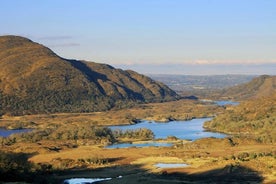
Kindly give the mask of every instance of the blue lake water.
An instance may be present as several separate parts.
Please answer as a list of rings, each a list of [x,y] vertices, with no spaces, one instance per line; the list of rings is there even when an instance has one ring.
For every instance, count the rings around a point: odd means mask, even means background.
[[[211,118],[198,118],[200,119],[196,119],[185,121],[173,121],[165,123],[159,123],[151,121],[143,121],[140,123],[132,125],[116,126],[111,126],[109,127],[113,130],[119,129],[123,130],[145,128],[149,129],[154,132],[155,138],[156,139],[164,139],[168,137],[169,136],[174,136],[180,139],[193,140],[191,141],[202,138],[211,137],[222,138],[226,136],[226,135],[221,133],[211,132],[206,131],[203,127],[204,122],[211,120]]]
[[[239,102],[227,101],[214,101],[216,104],[220,106],[231,105],[236,106],[234,105],[239,105]]]
[[[17,129],[11,130],[0,128],[0,136],[5,137],[7,137],[13,134],[20,133],[24,133],[32,131],[32,129]]]

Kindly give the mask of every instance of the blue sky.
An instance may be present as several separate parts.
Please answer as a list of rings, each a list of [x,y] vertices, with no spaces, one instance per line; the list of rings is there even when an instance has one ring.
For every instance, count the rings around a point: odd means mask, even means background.
[[[276,1],[272,0],[115,0],[46,0],[42,1],[32,0],[1,0],[0,5],[0,36],[9,34],[25,36],[50,48],[62,57],[87,60],[108,64],[126,69],[132,69],[142,73],[191,74],[276,74]]]

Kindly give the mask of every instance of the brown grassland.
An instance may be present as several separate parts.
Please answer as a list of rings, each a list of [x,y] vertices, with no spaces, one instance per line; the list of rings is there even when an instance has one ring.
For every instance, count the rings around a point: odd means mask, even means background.
[[[90,124],[103,126],[114,125],[119,125],[135,123],[136,120],[144,119],[164,122],[172,120],[188,120],[197,117],[197,118],[204,117],[210,117],[223,112],[224,108],[211,105],[207,105],[201,102],[190,100],[179,100],[177,101],[167,102],[163,103],[159,103],[139,104],[131,108],[127,109],[112,110],[103,112],[81,113],[72,113],[46,114],[35,115],[15,116],[4,116],[0,119],[2,127],[19,128],[44,128],[47,126],[55,124],[59,125],[66,124]]]
[[[259,142],[254,139],[248,139],[241,137],[230,137],[222,139],[210,138],[201,139],[193,142],[178,140],[173,140],[174,146],[168,147],[129,148],[119,149],[105,149],[104,146],[111,142],[98,140],[76,139],[48,139],[42,136],[42,138],[32,141],[20,136],[15,136],[11,138],[13,142],[6,142],[2,138],[1,152],[15,154],[14,158],[22,157],[25,165],[31,164],[30,168],[20,168],[25,171],[19,172],[24,176],[14,181],[23,181],[31,183],[61,183],[65,179],[77,177],[93,178],[110,177],[114,179],[100,183],[276,183],[276,149],[275,144]],[[129,109],[119,110],[113,110],[104,112],[51,114],[20,116],[15,117],[5,116],[1,117],[1,126],[9,128],[32,128],[36,130],[54,129],[57,131],[61,129],[73,129],[77,127],[96,126],[101,127],[111,125],[115,125],[136,123],[139,119],[144,119],[160,121],[181,120],[199,117],[210,117],[215,115],[224,113],[226,108],[191,100],[180,100],[172,102],[148,104],[138,105]],[[181,168],[167,168],[161,169],[154,166],[157,163],[185,163],[190,166]],[[12,164],[11,160],[10,164],[12,168],[19,168],[17,163]],[[9,175],[0,177],[4,181]],[[2,155],[1,162],[6,158]],[[134,140],[146,140],[143,138]]]
[[[207,92],[209,97],[231,99],[248,100],[235,107],[220,107],[208,102],[184,99],[163,84],[132,71],[113,68],[112,66],[90,62],[64,59],[58,56],[51,50],[26,38],[14,36],[2,36],[0,40],[0,128],[17,129],[28,128],[34,130],[23,134],[15,134],[6,138],[0,137],[0,183],[6,182],[37,183],[62,183],[65,179],[77,177],[94,178],[104,178],[109,177],[113,179],[102,183],[234,183],[276,183],[276,97],[275,93],[276,77],[262,76],[244,85],[239,85],[225,91],[215,93],[211,91]],[[108,126],[139,123],[141,119],[157,121],[164,123],[173,120],[187,120],[203,117],[216,117],[204,126],[210,130],[228,133],[228,137],[223,139],[209,138],[202,139],[191,142],[178,139],[172,136],[160,141],[167,141],[173,143],[173,147],[158,147],[111,149],[105,149],[106,145],[118,142],[151,141],[154,133],[147,129],[142,129],[125,133],[112,131]],[[153,165],[160,163],[187,163],[188,167],[178,168],[157,168]]]

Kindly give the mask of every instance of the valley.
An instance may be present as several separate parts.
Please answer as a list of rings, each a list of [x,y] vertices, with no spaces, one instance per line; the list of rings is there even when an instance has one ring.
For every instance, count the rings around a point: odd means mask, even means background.
[[[112,125],[132,124],[141,119],[161,121],[165,123],[174,119],[179,120],[212,116],[225,113],[232,108],[240,108],[229,106],[225,107],[193,100],[182,100],[178,101],[140,105],[126,110],[115,110],[104,112],[82,113],[74,113],[30,115],[12,117],[4,115],[1,119],[1,125],[12,128],[21,123],[21,128],[33,128],[38,132],[28,139],[22,135],[15,134],[9,138],[2,139],[1,150],[6,153],[25,154],[25,163],[32,163],[32,168],[23,180],[39,183],[62,183],[65,179],[76,178],[112,178],[111,180],[101,181],[102,183],[177,183],[185,181],[191,183],[225,183],[242,182],[265,183],[274,183],[276,174],[274,166],[276,162],[275,143],[267,142],[261,142],[257,139],[234,134],[229,137],[220,139],[216,138],[206,138],[193,141],[184,141],[180,139],[170,138],[160,141],[171,142],[173,146],[169,147],[137,147],[113,149],[105,149],[105,145],[112,143],[105,136],[99,139],[97,137],[83,138],[79,137],[51,138],[51,133],[47,139],[47,134],[42,134],[40,139],[39,132],[54,126],[56,134],[62,128],[61,135],[67,132],[74,132],[70,129],[95,127],[104,127]],[[121,142],[152,142],[152,137],[137,136],[133,137],[116,138]],[[186,163],[188,167],[170,168],[156,168],[156,163]],[[16,139],[14,143],[4,142],[9,139]],[[28,175],[33,177],[28,179]]]
[[[72,178],[102,179],[110,178],[99,182],[103,183],[276,183],[276,128],[276,76],[220,76],[207,77],[189,76],[187,81],[183,76],[167,77],[161,76],[157,81],[133,71],[117,69],[109,65],[86,61],[64,59],[58,56],[51,50],[26,38],[14,36],[5,36],[0,38],[0,127],[2,131],[31,130],[23,133],[18,133],[0,137],[0,183],[65,183]],[[160,146],[138,146],[122,148],[107,148],[106,146],[117,144],[149,144],[155,141]],[[111,129],[115,126],[142,126],[144,121],[148,122],[147,127],[123,131]],[[176,86],[185,86],[185,90],[181,88],[175,89],[177,93],[167,86],[173,85],[172,81],[178,81]],[[200,137],[200,134],[206,135],[210,133],[224,133],[220,138],[212,135]],[[184,137],[192,132],[193,127],[196,131],[196,137]],[[155,132],[168,133],[172,130],[173,133],[160,136]],[[169,165],[171,166],[162,168],[157,164]],[[198,125],[197,120],[207,120]],[[181,166],[173,168],[170,164]],[[151,128],[155,126],[163,130]]]

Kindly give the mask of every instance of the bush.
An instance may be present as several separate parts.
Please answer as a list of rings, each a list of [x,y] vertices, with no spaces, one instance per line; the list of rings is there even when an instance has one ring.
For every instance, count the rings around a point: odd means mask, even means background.
[[[10,180],[15,181],[25,179],[30,177],[30,173],[32,166],[32,164],[28,162],[28,155],[27,155],[23,153],[16,153],[6,152],[0,151],[0,180],[3,181],[8,181]]]
[[[146,128],[139,128],[141,129],[136,129],[132,130],[130,129],[122,131],[123,130],[118,129],[113,131],[114,136],[119,139],[121,138],[138,139],[149,140],[154,138],[154,133],[150,130]]]

